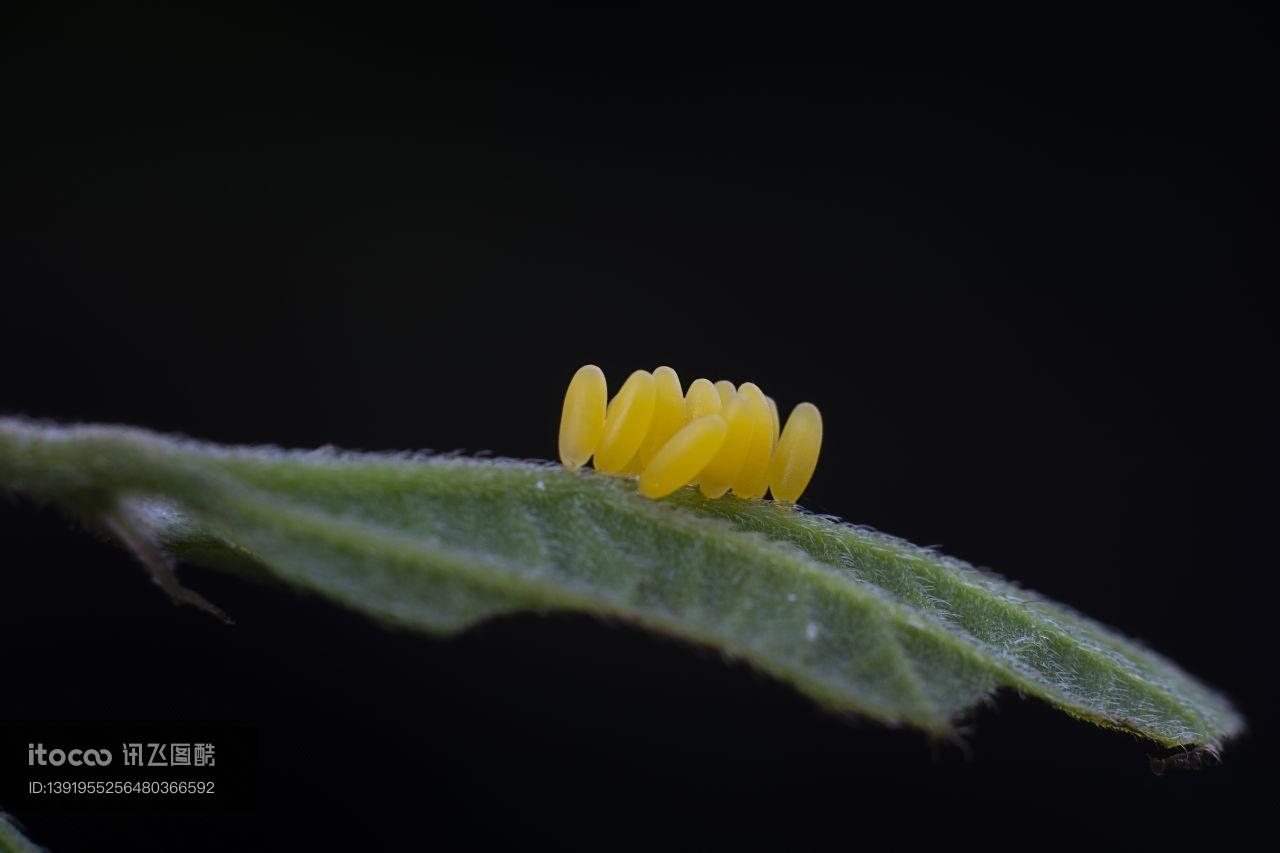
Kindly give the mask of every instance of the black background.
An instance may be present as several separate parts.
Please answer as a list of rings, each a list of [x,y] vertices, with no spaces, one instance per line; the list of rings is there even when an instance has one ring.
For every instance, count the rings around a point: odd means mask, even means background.
[[[1274,317],[1264,299],[1274,277],[1276,111],[1272,21],[1249,17],[1119,20],[730,11],[699,17],[577,11],[458,20],[417,12],[324,14],[243,4],[193,11],[107,3],[98,13],[8,7],[0,41],[0,408],[12,414],[133,424],[225,442],[482,451],[550,458],[564,384],[580,363],[598,362],[615,383],[637,367],[758,382],[785,407],[810,399],[823,408],[828,442],[805,503],[986,565],[1146,641],[1237,699],[1253,728],[1216,769],[1156,779],[1147,768],[1148,746],[1008,695],[964,721],[964,748],[823,714],[790,690],[713,654],[580,617],[505,618],[449,642],[390,632],[327,604],[190,568],[183,578],[237,619],[235,628],[169,604],[127,555],[16,499],[0,505],[0,720],[249,724],[259,732],[259,808],[250,815],[19,816],[34,839],[57,850],[350,843],[357,849],[434,846],[446,840],[676,846],[724,840],[765,846],[859,845],[889,834],[920,842],[1186,837],[1198,829],[1256,838],[1274,699],[1270,575],[1275,570]]]

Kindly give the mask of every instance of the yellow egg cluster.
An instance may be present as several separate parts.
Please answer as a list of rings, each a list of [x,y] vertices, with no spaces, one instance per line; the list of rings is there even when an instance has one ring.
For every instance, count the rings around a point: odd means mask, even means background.
[[[718,498],[730,491],[746,500],[763,498],[767,490],[778,501],[795,502],[808,484],[816,466],[822,439],[822,418],[816,406],[805,402],[795,407],[781,431],[777,405],[750,381],[738,387],[727,381],[695,380],[685,392],[674,369],[662,366],[651,372],[635,370],[610,401],[606,379],[600,368],[588,364],[576,372],[566,393],[559,437],[560,458],[565,466],[575,471],[594,457],[594,468],[605,473],[639,475],[638,490],[649,498],[663,497],[686,485],[696,485],[707,498]]]

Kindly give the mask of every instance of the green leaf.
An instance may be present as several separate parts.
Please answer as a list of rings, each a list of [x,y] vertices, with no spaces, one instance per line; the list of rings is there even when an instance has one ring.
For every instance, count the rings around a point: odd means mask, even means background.
[[[268,577],[368,614],[381,622],[445,635],[511,611],[572,610],[618,619],[718,649],[779,678],[827,707],[948,736],[958,716],[1000,688],[1012,688],[1094,723],[1131,732],[1162,745],[1214,751],[1244,728],[1228,702],[1163,658],[1074,612],[984,571],[900,540],[770,502],[704,498],[688,489],[656,503],[639,496],[629,481],[537,463],[428,456],[227,448],[118,427],[61,427],[0,418],[0,484],[57,504],[130,546],[172,595],[200,606],[212,606],[176,583],[169,556]]]
[[[8,815],[0,810],[0,853],[41,853],[42,849],[29,841]]]

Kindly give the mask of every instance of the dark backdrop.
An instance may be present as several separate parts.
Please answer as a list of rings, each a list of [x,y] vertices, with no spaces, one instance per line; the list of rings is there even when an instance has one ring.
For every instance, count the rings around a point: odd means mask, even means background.
[[[965,721],[967,749],[824,714],[786,688],[715,655],[580,617],[504,618],[448,642],[389,632],[319,601],[189,568],[183,578],[233,615],[235,628],[169,604],[127,555],[18,500],[0,504],[0,720],[221,722],[259,731],[259,806],[255,816],[64,817],[20,814],[34,838],[59,850],[102,849],[112,840],[175,849],[232,842],[249,849],[285,839],[423,848],[451,836],[516,844],[576,839],[606,846],[732,838],[760,844],[861,844],[887,832],[930,843],[1086,834],[1251,830],[1270,758],[1264,748],[1275,698],[1268,584],[1275,567],[1274,318],[1265,303],[1275,231],[1276,90],[1264,84],[1276,31],[1263,19],[1106,21],[726,11],[697,19],[580,12],[462,22],[410,13],[319,16],[245,5],[189,13],[144,6],[85,14],[10,8],[1,15],[0,408],[13,414],[133,424],[225,442],[483,450],[519,457],[552,457],[563,386],[580,363],[597,362],[616,383],[634,368],[672,364],[683,376],[756,380],[784,405],[814,400],[824,411],[828,443],[805,503],[986,565],[1148,642],[1237,699],[1255,731],[1206,772],[1157,778],[1146,767],[1151,748],[1009,695]]]

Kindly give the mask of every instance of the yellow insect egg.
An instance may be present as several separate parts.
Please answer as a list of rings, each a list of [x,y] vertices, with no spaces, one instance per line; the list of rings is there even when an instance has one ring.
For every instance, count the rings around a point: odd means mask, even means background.
[[[650,462],[672,437],[686,425],[686,415],[684,395],[678,375],[672,368],[663,366],[654,370],[655,403],[653,417],[647,433],[636,455],[626,467],[632,473],[641,473]]]
[[[772,422],[765,395],[754,383],[746,382],[739,387],[739,395],[749,404],[753,425],[752,438],[740,471],[733,481],[733,493],[745,499],[755,499],[763,497],[768,487],[768,472],[773,449],[772,434]]]
[[[698,473],[699,488],[703,495],[712,499],[722,497],[734,483],[749,450],[754,429],[754,421],[750,406],[745,400],[735,394],[724,407],[722,415],[727,424],[727,432],[723,445],[713,459]]]
[[[690,385],[685,396],[685,402],[686,422],[691,423],[701,417],[711,414],[717,414],[722,411],[723,403],[714,385],[708,380],[704,378],[698,378]]]
[[[562,463],[572,471],[584,466],[596,450],[604,432],[607,402],[607,385],[605,377],[600,368],[594,365],[585,365],[577,371],[571,381],[565,398],[559,435],[559,453]]]
[[[722,406],[727,406],[728,401],[738,392],[733,383],[726,380],[721,380],[716,382],[714,386],[721,399]]]
[[[685,426],[662,447],[645,469],[639,478],[638,489],[645,496],[656,499],[676,491],[698,475],[720,450],[728,432],[728,424],[720,414],[711,414],[700,418]]]
[[[775,449],[779,441],[780,426],[780,421],[778,408],[776,403],[773,398],[766,395],[766,401],[768,404],[771,416],[772,426],[772,443]]]
[[[711,414],[719,414],[723,408],[719,393],[711,382],[703,377],[695,380],[690,386],[685,396],[686,422],[691,423],[701,417]],[[689,481],[689,485],[697,485],[698,481],[696,477]]]
[[[770,465],[769,474],[769,487],[774,499],[786,502],[795,502],[807,486],[815,470],[822,442],[823,426],[820,413],[815,405],[805,402],[795,407],[785,425]]]
[[[653,376],[646,371],[640,370],[633,372],[612,401],[608,404],[602,437],[596,450],[594,466],[597,470],[608,473],[620,473],[638,450],[645,438],[652,422],[656,401],[656,391]]]

